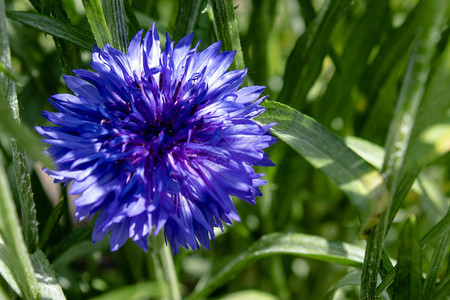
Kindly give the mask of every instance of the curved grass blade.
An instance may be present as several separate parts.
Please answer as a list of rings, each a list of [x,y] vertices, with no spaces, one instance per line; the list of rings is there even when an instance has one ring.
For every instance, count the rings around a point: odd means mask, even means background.
[[[38,14],[27,12],[12,11],[8,11],[7,16],[11,19],[40,30],[46,33],[59,38],[64,39],[90,51],[92,50],[92,46],[95,42],[91,33],[88,31],[72,26],[60,21],[54,19],[50,17]]]
[[[297,233],[274,233],[263,237],[248,249],[233,259],[215,275],[203,286],[197,286],[194,291],[187,299],[192,300],[206,297],[236,274],[252,263],[257,260],[271,255],[286,254],[315,259],[327,262],[336,263],[361,268],[363,260],[363,249],[349,244],[332,241],[316,236]]]
[[[386,208],[388,197],[382,178],[376,169],[347,147],[339,138],[313,119],[281,103],[269,101],[263,104],[266,108],[266,112],[257,118],[258,122],[266,124],[277,122],[278,124],[271,129],[273,134],[288,144],[315,167],[321,170],[347,194],[350,200],[357,208],[361,223],[361,235],[365,236],[378,221],[380,215]]]

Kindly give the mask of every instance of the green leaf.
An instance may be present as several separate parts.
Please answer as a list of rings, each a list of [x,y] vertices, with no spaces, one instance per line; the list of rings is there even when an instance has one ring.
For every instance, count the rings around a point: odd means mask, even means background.
[[[367,6],[366,13],[359,18],[348,38],[349,42],[347,43],[340,60],[340,70],[335,72],[327,87],[326,91],[323,97],[320,101],[321,111],[318,121],[327,126],[329,126],[334,117],[338,116],[344,117],[353,106],[346,105],[350,96],[351,91],[365,70],[366,64],[370,54],[379,41],[389,21],[389,3],[385,0],[380,1],[368,1]]]
[[[93,228],[87,227],[82,227],[75,230],[71,232],[66,236],[56,245],[51,248],[48,253],[48,257],[52,259],[52,260],[62,255],[69,250],[74,246],[86,240],[91,234]]]
[[[447,252],[449,236],[449,231],[444,235],[444,236],[439,244],[435,249],[424,284],[424,293],[425,299],[432,299],[428,297],[432,294],[437,281],[438,276],[443,264],[445,256]]]
[[[272,255],[285,254],[292,255],[351,266],[361,268],[364,257],[362,249],[353,245],[339,242],[332,241],[316,236],[297,233],[275,233],[264,236],[257,242],[233,259],[223,267],[203,285],[197,286],[192,294],[187,299],[193,300],[206,297],[234,276],[256,260]]]
[[[348,273],[343,277],[328,291],[326,299],[333,299],[333,297],[336,291],[341,288],[350,285],[358,286],[360,283],[361,274],[361,270],[354,270]]]
[[[450,210],[448,210],[447,213],[443,219],[441,220],[434,226],[421,238],[420,242],[422,251],[426,250],[428,248],[433,245],[439,240],[443,238],[444,234],[445,234],[450,231]]]
[[[12,256],[9,249],[6,246],[0,234],[0,275],[6,282],[9,286],[19,297],[23,297],[19,284],[16,280],[15,275],[14,268],[10,260]],[[0,299],[4,299],[1,296]]]
[[[43,252],[38,250],[31,255],[31,259],[34,269],[38,283],[40,299],[66,299],[64,295],[63,291],[56,278],[56,275],[47,259],[47,258]]]
[[[92,300],[121,300],[125,299],[130,300],[136,300],[152,298],[161,298],[169,296],[164,292],[167,288],[160,285],[160,283],[150,282],[141,282],[136,284],[132,285],[125,286],[117,289],[112,290],[99,296],[89,299]]]
[[[323,5],[318,14],[309,25],[301,37],[297,40],[296,44],[287,61],[284,77],[284,85],[278,99],[281,102],[288,103],[296,107],[301,107],[305,100],[308,92],[316,80],[321,71],[323,59],[327,53],[331,34],[336,24],[345,13],[352,1],[350,0],[328,0]]]
[[[59,221],[61,217],[63,214],[65,205],[63,200],[62,200],[58,202],[58,203],[52,210],[49,217],[48,218],[44,225],[40,234],[40,239],[39,248],[43,250],[53,230]]]
[[[31,252],[35,251],[38,241],[38,225],[35,206],[28,167],[23,149],[19,148],[15,139],[11,139],[13,162],[17,187],[19,196],[20,206],[20,213],[22,221],[24,237],[27,248]],[[13,122],[8,126],[16,126],[20,127],[19,106],[14,81],[0,73],[0,99],[0,106],[4,106],[0,111],[8,115],[5,120]],[[11,71],[11,63],[8,34],[6,24],[6,20],[4,8],[2,2],[0,9],[0,63],[9,71]],[[11,111],[13,120],[8,120],[9,112],[8,107]],[[5,105],[4,100],[7,100],[7,105]]]
[[[215,33],[218,39],[222,41],[223,50],[231,51],[236,50],[236,54],[231,68],[239,70],[245,68],[245,64],[242,51],[239,34],[236,17],[235,16],[233,2],[232,0],[208,0],[209,6],[210,6],[209,11],[213,24]]]
[[[15,206],[9,189],[9,185],[2,161],[0,161],[0,233],[3,238],[3,246],[7,247],[9,254],[9,260],[11,264],[11,268],[16,281],[19,285],[22,292],[23,297],[27,299],[38,299],[38,287],[31,261],[26,248],[20,226],[19,219],[17,215]],[[0,13],[2,12],[3,0],[0,0]]]
[[[123,0],[101,0],[105,11],[105,15],[107,23],[111,37],[111,42],[113,47],[119,50],[124,53],[126,53],[128,46],[128,35],[126,23],[126,15]]]
[[[401,234],[400,235],[400,243],[398,253],[398,260],[396,276],[394,284],[394,292],[393,299],[422,299],[423,296],[421,270],[421,261],[420,248],[417,239],[415,219],[410,218],[405,224]]]
[[[218,298],[218,300],[237,300],[244,299],[263,300],[275,300],[279,299],[279,298],[269,293],[263,291],[257,290],[244,290],[246,291],[241,291],[229,294],[225,296]]]
[[[352,151],[335,135],[311,118],[281,103],[269,101],[263,104],[266,108],[266,112],[257,118],[258,122],[266,124],[274,122],[279,123],[271,129],[272,133],[293,148],[315,167],[321,170],[332,180],[336,183],[338,187],[346,193],[351,201],[356,207],[362,224],[361,235],[366,235],[377,222],[381,213],[385,210],[388,197],[382,178],[376,169]]]
[[[398,211],[411,186],[419,173],[421,169],[406,169],[405,159],[410,143],[412,133],[420,104],[423,97],[431,61],[438,39],[448,5],[448,0],[425,1],[420,18],[421,23],[416,34],[416,39],[411,50],[394,116],[391,122],[385,148],[385,157],[382,169],[382,173],[391,196],[387,212],[381,216],[381,221],[369,237],[366,252],[361,284],[361,299],[373,299],[376,292],[377,279],[385,234]],[[415,280],[410,284],[415,284]]]
[[[107,43],[112,44],[112,38],[108,27],[105,18],[100,1],[101,0],[83,0],[84,9],[96,41],[98,47],[101,48]],[[92,51],[92,44],[90,49]]]
[[[198,15],[200,11],[203,0],[195,0],[183,2],[183,5],[179,4],[177,19],[176,17],[173,36],[173,41],[179,41],[183,37],[188,34],[194,31],[194,29],[197,19]]]
[[[92,34],[88,31],[72,26],[60,21],[54,19],[50,17],[33,13],[25,12],[14,11],[10,11],[6,13],[9,18],[42,31],[53,36],[66,40],[75,44],[92,52],[92,45],[95,43]]]

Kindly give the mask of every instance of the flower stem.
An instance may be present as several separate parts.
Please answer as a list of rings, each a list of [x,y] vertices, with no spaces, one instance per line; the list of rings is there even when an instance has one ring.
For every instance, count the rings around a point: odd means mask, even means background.
[[[155,274],[158,280],[159,281],[163,281],[168,284],[170,299],[177,300],[181,300],[181,295],[178,281],[173,260],[173,256],[166,244],[165,245],[164,235],[160,234],[154,238],[154,247],[156,255],[152,254],[152,259],[153,257],[155,267],[157,267],[157,270],[155,270]]]

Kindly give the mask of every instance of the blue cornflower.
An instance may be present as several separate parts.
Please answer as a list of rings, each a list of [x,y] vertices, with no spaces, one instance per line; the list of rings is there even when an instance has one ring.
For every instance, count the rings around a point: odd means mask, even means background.
[[[239,88],[246,74],[246,70],[227,71],[234,58],[235,52],[219,52],[220,41],[197,53],[197,46],[190,50],[193,34],[187,35],[175,46],[168,38],[163,52],[155,25],[142,40],[142,29],[132,40],[125,55],[107,44],[101,50],[94,45],[91,66],[96,72],[80,69],[72,71],[78,76],[65,76],[64,80],[74,94],[58,94],[51,97],[50,102],[59,112],[43,112],[43,116],[58,127],[35,127],[50,146],[46,152],[54,159],[56,170],[44,170],[58,182],[71,183],[70,194],[80,195],[74,202],[76,208],[75,219],[82,220],[99,212],[92,235],[93,242],[97,242],[111,232],[110,243],[112,251],[118,250],[129,237],[147,252],[147,237],[154,231],[155,236],[162,229],[175,254],[182,247],[196,249],[200,244],[209,249],[209,239],[214,237],[214,227],[222,228],[222,222],[229,225],[232,219],[240,221],[231,196],[235,196],[254,205],[256,196],[262,196],[258,187],[266,183],[261,174],[255,173],[253,167],[274,165],[262,150],[276,141],[268,131],[271,125],[262,126],[251,119],[265,111],[259,104],[265,99],[259,98],[264,88],[260,86]]]

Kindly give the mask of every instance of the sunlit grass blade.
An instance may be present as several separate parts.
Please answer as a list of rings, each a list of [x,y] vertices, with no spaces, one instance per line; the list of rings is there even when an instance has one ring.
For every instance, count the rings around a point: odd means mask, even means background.
[[[9,185],[2,161],[0,161],[0,232],[3,238],[4,243],[3,246],[7,247],[10,255],[9,259],[11,264],[11,268],[14,276],[21,289],[23,297],[27,299],[38,299],[38,285],[27,249],[22,234],[19,220],[11,193],[9,189]],[[0,11],[2,8],[3,1],[0,0]]]
[[[442,268],[442,265],[449,246],[448,242],[449,238],[449,230],[444,236],[441,241],[435,249],[424,284],[424,299],[432,299],[428,297],[431,295],[434,288],[436,284],[439,272]]]
[[[323,60],[327,52],[328,47],[331,34],[334,27],[350,5],[352,1],[348,0],[328,0],[323,5],[318,14],[310,24],[304,33],[298,40],[286,63],[286,70],[284,76],[284,86],[278,98],[280,102],[288,103],[295,107],[300,107],[305,100],[307,93],[314,83],[321,70]]]
[[[421,270],[421,257],[419,244],[417,240],[416,227],[416,222],[414,218],[410,218],[405,224],[400,237],[400,241],[398,253],[398,260],[396,276],[394,283],[394,290],[393,299],[422,299],[423,296]]]
[[[203,2],[202,0],[194,0],[192,1],[186,1],[183,5],[179,5],[177,19],[176,17],[174,28],[173,36],[173,40],[177,41],[186,35],[194,31],[194,29],[197,19],[199,13]]]
[[[217,38],[222,41],[222,50],[232,51],[236,49],[236,54],[231,68],[236,69],[244,69],[245,65],[240,40],[236,17],[235,16],[233,2],[232,0],[208,0],[214,28]]]
[[[36,211],[31,184],[30,176],[28,170],[28,166],[23,149],[18,145],[16,140],[12,137],[11,141],[13,162],[17,187],[20,201],[20,213],[22,221],[25,244],[30,252],[35,252],[38,242],[38,224],[36,216]],[[14,81],[7,77],[2,73],[0,73],[0,104],[3,108],[0,111],[7,121],[12,121],[6,126],[20,127],[19,106]],[[11,71],[11,63],[8,32],[6,25],[6,20],[3,0],[0,4],[0,63],[9,71]],[[12,120],[8,120],[10,115],[9,108],[12,113]]]
[[[117,49],[125,54],[128,47],[128,35],[126,23],[126,16],[124,4],[124,0],[102,0],[102,3],[105,10],[105,15],[107,23],[111,37],[112,46]]]
[[[42,31],[53,36],[66,40],[88,50],[92,50],[92,45],[94,44],[94,40],[92,34],[88,31],[72,26],[60,21],[54,19],[48,16],[28,12],[10,11],[7,14],[8,18],[22,23]]]
[[[357,209],[362,226],[361,231],[364,236],[377,223],[379,216],[385,209],[388,197],[382,178],[378,171],[346,146],[339,138],[313,119],[281,103],[269,101],[264,103],[267,111],[256,119],[260,122],[266,124],[277,122],[278,124],[271,129],[273,134],[289,145],[315,167],[321,170],[343,190]]]
[[[292,255],[345,265],[361,268],[363,259],[363,249],[349,244],[332,241],[316,236],[297,233],[276,233],[264,236],[257,242],[228,263],[216,273],[202,286],[197,286],[193,293],[187,299],[192,300],[206,297],[236,274],[258,259],[272,255],[283,254]]]
[[[87,17],[96,41],[96,45],[101,48],[107,43],[112,43],[112,38],[108,27],[106,21],[105,16],[103,12],[102,7],[100,0],[83,0],[83,3],[86,14]],[[89,50],[92,50],[92,44],[91,47]]]
[[[56,278],[56,275],[47,259],[47,258],[43,252],[38,250],[31,255],[31,259],[34,269],[38,283],[39,293],[40,299],[57,299],[59,300],[66,299],[64,295],[63,291]]]

